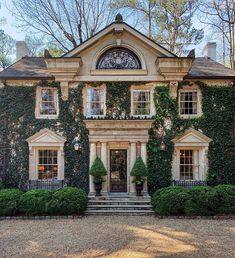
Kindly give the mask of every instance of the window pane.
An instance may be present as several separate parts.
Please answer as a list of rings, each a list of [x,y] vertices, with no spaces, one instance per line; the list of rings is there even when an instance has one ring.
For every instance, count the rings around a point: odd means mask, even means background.
[[[58,151],[56,150],[39,150],[38,153],[39,156],[38,161],[38,178],[41,179],[57,179],[58,165],[58,160],[57,155],[58,157]]]
[[[150,115],[150,91],[139,90],[135,90],[134,92],[133,90],[133,114],[136,115]]]
[[[180,150],[180,180],[193,180],[194,178],[194,172],[193,174],[194,168],[194,164],[195,166],[193,159],[193,150]]]
[[[40,109],[40,114],[43,115],[56,115],[57,113],[57,90],[55,89],[42,89],[41,92]]]
[[[187,114],[185,115],[197,114],[197,92],[181,92],[180,95],[180,114]]]
[[[104,93],[102,90],[96,89],[88,89],[87,92],[87,116],[93,116],[104,115]]]

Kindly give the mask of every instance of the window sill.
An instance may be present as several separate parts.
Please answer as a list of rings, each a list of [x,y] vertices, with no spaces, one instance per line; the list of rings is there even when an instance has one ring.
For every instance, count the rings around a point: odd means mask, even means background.
[[[105,69],[103,70],[91,70],[91,75],[147,75],[148,71],[146,70],[131,69],[127,70],[117,69]]]
[[[40,116],[35,116],[36,119],[58,119],[59,115],[44,115],[46,116],[42,115],[38,115]]]
[[[188,115],[184,115],[180,114],[179,116],[184,119],[192,119],[190,118],[194,119],[192,118],[198,118],[202,116],[202,114],[198,114]]]

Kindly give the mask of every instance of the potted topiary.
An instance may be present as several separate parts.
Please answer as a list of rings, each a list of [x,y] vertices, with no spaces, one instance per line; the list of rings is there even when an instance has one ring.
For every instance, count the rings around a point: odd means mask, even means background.
[[[96,196],[101,196],[100,191],[101,193],[102,187],[102,182],[106,181],[101,177],[108,175],[107,174],[107,173],[103,163],[99,157],[97,157],[91,167],[89,173],[91,175],[94,177],[94,181],[96,193]]]
[[[141,196],[141,192],[143,189],[143,184],[145,180],[145,176],[146,178],[148,174],[146,166],[143,161],[141,157],[139,156],[136,160],[132,169],[130,173],[131,177],[132,176],[136,178],[131,182],[134,183],[135,183],[136,188],[137,196]]]

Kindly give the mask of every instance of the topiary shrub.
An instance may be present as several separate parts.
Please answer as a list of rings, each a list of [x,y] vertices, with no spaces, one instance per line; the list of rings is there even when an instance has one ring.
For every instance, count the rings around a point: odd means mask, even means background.
[[[81,189],[73,187],[65,187],[54,192],[52,196],[52,198],[49,204],[49,213],[55,215],[66,215],[79,214],[83,214],[86,209],[88,200],[87,195],[85,191]]]
[[[212,189],[211,187],[207,186],[195,186],[188,190],[188,199],[185,204],[185,213],[189,215],[212,215],[216,214],[216,211],[218,204],[217,196],[213,194]]]
[[[133,181],[133,183],[142,183],[144,180],[144,176],[145,178],[148,174],[148,172],[146,166],[143,161],[143,160],[139,155],[136,160],[130,173],[130,176],[136,177],[135,178]]]
[[[107,175],[107,172],[102,161],[99,157],[96,157],[96,158],[91,167],[89,173],[91,175],[94,177],[94,181],[95,183],[99,183],[105,181],[102,178],[102,177]]]
[[[48,190],[36,189],[38,190],[32,190],[25,193],[21,196],[20,201],[20,212],[26,215],[44,215],[48,214],[48,204],[52,197],[52,192]]]
[[[185,188],[177,186],[171,186],[169,187],[160,189],[154,193],[152,199],[151,198],[151,203],[153,207],[153,209],[157,214],[164,215],[178,215],[183,214],[184,210],[184,206],[188,196],[187,190]]]
[[[24,193],[17,189],[3,189],[1,190],[0,191],[0,216],[11,216],[15,215],[18,211],[19,205],[20,196]]]
[[[216,213],[221,214],[235,214],[235,185],[219,185],[217,186],[212,188],[211,193],[217,201],[216,205],[217,205]]]

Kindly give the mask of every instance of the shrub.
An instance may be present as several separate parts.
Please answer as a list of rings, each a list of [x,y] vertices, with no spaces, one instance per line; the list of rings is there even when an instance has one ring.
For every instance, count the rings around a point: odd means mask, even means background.
[[[82,214],[83,214],[87,206],[87,202],[88,200],[87,195],[85,191],[81,189],[73,187],[65,187],[65,188],[55,191],[52,196],[52,199],[49,204],[49,210],[50,214],[61,215]]]
[[[2,189],[4,190],[0,190],[0,216],[11,216],[15,215],[18,211],[18,209],[20,197],[21,196],[23,192],[17,189]]]
[[[103,180],[102,181],[102,176],[106,176],[107,174],[106,170],[103,163],[99,157],[96,157],[96,158],[90,169],[89,174],[93,176],[94,176],[94,182],[102,182]]]
[[[217,206],[216,213],[221,214],[235,214],[235,185],[219,185],[211,189],[212,194],[213,194],[217,200]]]
[[[151,202],[154,210],[157,214],[164,215],[178,215],[183,213],[184,209],[185,201],[186,201],[188,196],[187,191],[185,188],[176,186],[169,186],[171,187],[163,188],[154,193]]]
[[[146,177],[148,174],[146,166],[143,161],[141,157],[139,156],[136,160],[132,169],[130,173],[130,176],[134,176],[135,178],[134,182],[139,182],[143,181],[143,177]]]
[[[216,210],[218,205],[218,201],[216,195],[212,193],[212,188],[208,186],[195,186],[188,190],[188,199],[185,204],[185,213],[189,215],[212,215],[216,214]]]
[[[42,190],[36,189],[38,190],[32,190],[25,193],[21,196],[20,201],[20,212],[26,215],[44,215],[48,214],[48,204],[51,199],[52,195],[52,192],[48,190]]]

